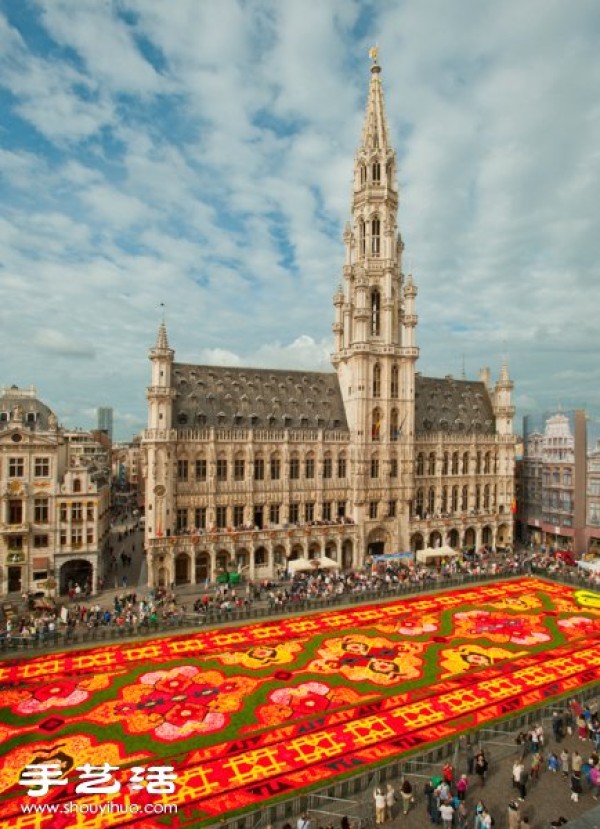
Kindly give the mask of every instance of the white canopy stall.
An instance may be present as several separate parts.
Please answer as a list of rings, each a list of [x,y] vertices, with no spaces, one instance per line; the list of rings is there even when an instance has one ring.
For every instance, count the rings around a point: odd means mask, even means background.
[[[426,548],[422,550],[418,550],[416,553],[416,558],[417,562],[426,564],[438,559],[454,558],[460,556],[459,552],[447,546],[443,546],[436,548]]]
[[[577,562],[578,566],[595,574],[600,574],[600,559],[596,559],[589,561],[581,560]]]

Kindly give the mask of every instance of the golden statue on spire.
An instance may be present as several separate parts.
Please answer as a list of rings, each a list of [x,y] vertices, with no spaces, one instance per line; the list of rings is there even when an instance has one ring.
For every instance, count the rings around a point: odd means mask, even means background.
[[[377,63],[378,51],[378,46],[374,46],[370,48],[369,52],[369,56],[373,62],[373,63]]]

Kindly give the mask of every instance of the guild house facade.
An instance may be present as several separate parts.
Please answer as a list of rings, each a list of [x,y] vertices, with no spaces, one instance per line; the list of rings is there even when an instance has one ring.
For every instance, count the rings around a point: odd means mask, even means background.
[[[362,567],[367,556],[448,545],[454,548],[505,547],[512,543],[514,456],[512,385],[505,363],[494,385],[485,369],[478,380],[423,377],[418,371],[416,282],[402,270],[404,244],[397,225],[398,199],[396,160],[385,115],[380,66],[375,59],[371,71],[363,132],[355,159],[350,220],[343,234],[345,253],[341,283],[334,295],[332,372],[223,367],[177,363],[163,322],[150,353],[151,383],[147,391],[150,418],[142,439],[143,473],[145,480],[145,537],[149,585],[200,583],[226,572],[243,572],[249,579],[266,579],[285,569],[290,559],[327,557],[345,569]]]

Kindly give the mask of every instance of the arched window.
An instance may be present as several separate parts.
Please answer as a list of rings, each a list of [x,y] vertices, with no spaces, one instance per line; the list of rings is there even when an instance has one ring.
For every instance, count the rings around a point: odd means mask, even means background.
[[[381,430],[382,422],[382,414],[380,408],[373,409],[372,418],[371,433],[373,441],[380,441]]]
[[[481,488],[480,484],[476,484],[475,499],[475,508],[478,512],[481,508]]]
[[[453,475],[457,475],[459,470],[459,454],[458,452],[454,452],[452,456],[452,473]]]
[[[441,508],[441,512],[445,514],[448,512],[448,489],[447,485],[442,487]]]
[[[481,474],[482,464],[482,455],[481,451],[478,451],[476,455],[476,474]]]
[[[466,512],[468,508],[468,488],[465,484],[462,488],[461,511]]]
[[[361,257],[364,257],[366,252],[366,245],[365,224],[364,220],[360,219],[358,224],[359,232],[359,253]]]
[[[424,453],[419,453],[417,457],[416,470],[416,475],[420,476],[424,475],[425,462],[425,458]]]
[[[467,452],[463,453],[462,470],[462,474],[468,474],[469,472],[469,454],[470,453]]]
[[[443,459],[443,465],[442,474],[446,477],[449,473],[449,454],[448,452],[444,452]]]
[[[435,488],[430,486],[428,493],[428,512],[431,516],[435,510]]]
[[[399,421],[398,412],[396,409],[392,409],[390,416],[390,441],[395,442],[399,440],[400,434]]]
[[[367,178],[367,170],[365,165],[361,163],[360,168],[360,181],[361,185],[365,185]]]
[[[377,362],[373,369],[373,376],[372,391],[373,397],[377,398],[381,396],[381,366]]]
[[[375,290],[371,294],[371,335],[380,336],[381,314],[381,300],[379,291]]]
[[[372,179],[374,183],[380,183],[381,177],[381,167],[379,162],[375,161],[372,165]]]
[[[392,399],[397,399],[399,395],[399,370],[397,365],[393,365],[391,371],[391,378],[390,395]]]
[[[434,452],[429,454],[429,458],[428,475],[436,475],[436,456]]]
[[[378,479],[380,472],[380,464],[379,459],[377,455],[373,455],[371,459],[370,468],[370,479]]]
[[[452,486],[452,494],[451,509],[454,514],[458,511],[458,486]]]
[[[484,474],[489,474],[491,471],[491,454],[489,451],[485,453],[484,464]]]
[[[486,484],[484,487],[483,502],[483,507],[486,511],[490,509],[490,485]]]
[[[379,256],[381,248],[380,229],[380,219],[376,217],[372,219],[371,224],[371,252],[373,256]]]
[[[78,478],[74,478],[73,483],[73,492],[76,493],[80,493],[82,490],[81,484],[81,480]]]
[[[415,513],[419,518],[423,518],[424,502],[424,492],[423,488],[418,488],[416,494]]]

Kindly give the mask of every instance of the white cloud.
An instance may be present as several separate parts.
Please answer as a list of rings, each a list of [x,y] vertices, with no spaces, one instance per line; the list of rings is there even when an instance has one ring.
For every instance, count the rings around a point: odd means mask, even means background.
[[[600,160],[600,58],[597,50],[600,10],[594,0],[568,5],[556,0],[486,4],[472,0],[396,4],[314,0],[148,3],[144,0],[98,3],[93,0],[38,0],[18,17],[0,12],[0,88],[7,93],[0,154],[0,318],[16,382],[37,383],[52,403],[65,403],[64,417],[87,419],[99,401],[113,403],[125,426],[146,421],[144,390],[149,378],[147,356],[164,306],[176,360],[328,370],[331,348],[332,297],[343,265],[342,226],[349,218],[353,153],[358,145],[369,76],[366,47],[379,42],[389,124],[398,153],[401,189],[400,228],[406,244],[404,270],[412,269],[418,288],[420,370],[427,374],[460,374],[463,361],[470,376],[487,363],[496,375],[504,353],[508,358],[519,408],[548,407],[562,398],[600,409],[600,395],[591,386],[600,339],[593,310],[600,304],[597,255]],[[76,355],[87,357],[85,374],[70,370]],[[53,356],[44,366],[39,349]]]

